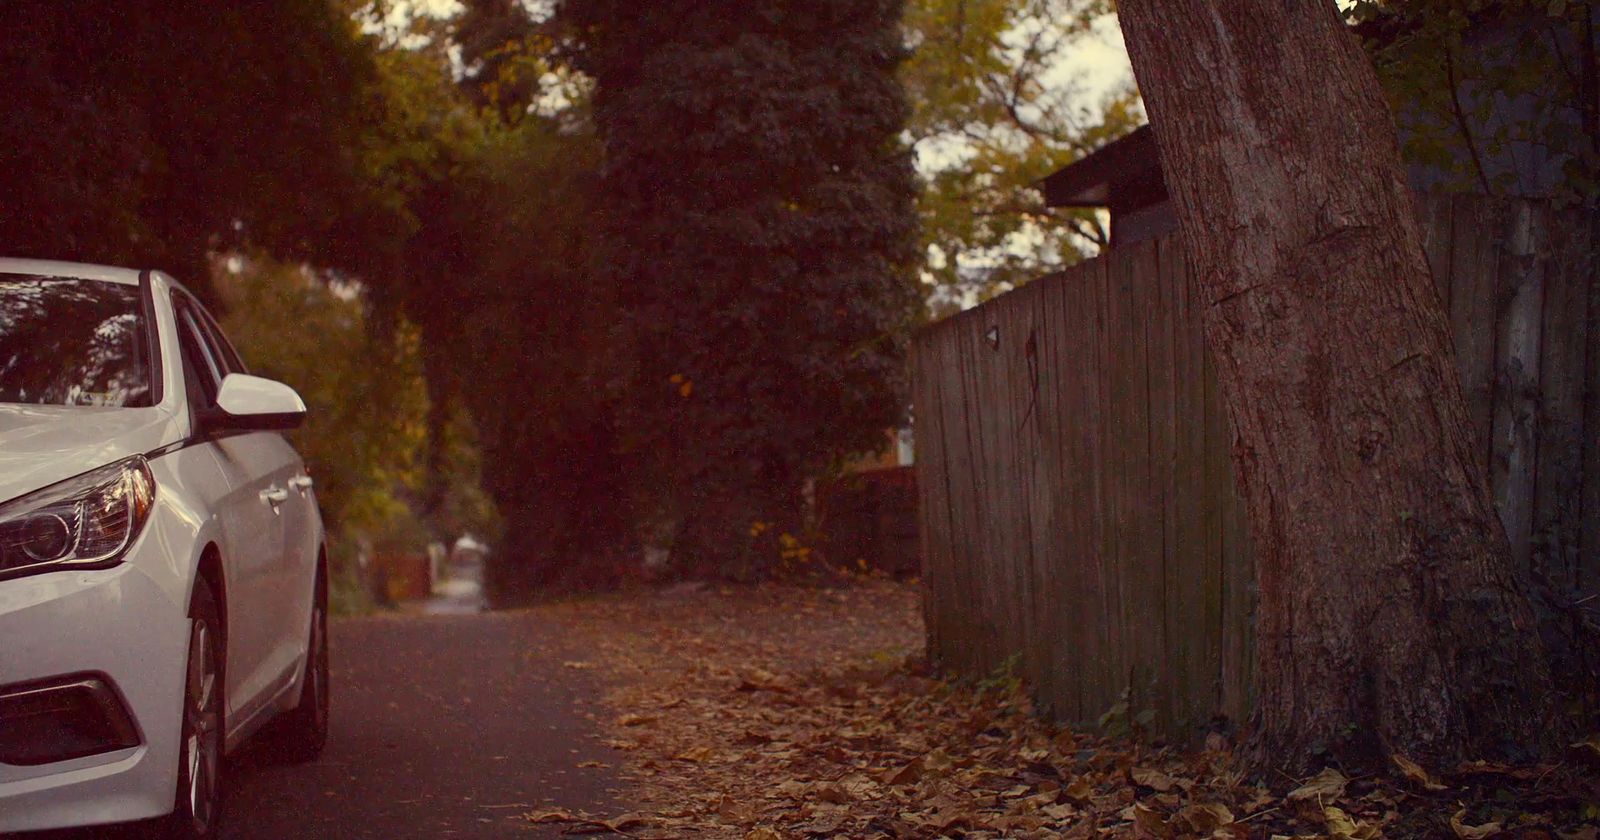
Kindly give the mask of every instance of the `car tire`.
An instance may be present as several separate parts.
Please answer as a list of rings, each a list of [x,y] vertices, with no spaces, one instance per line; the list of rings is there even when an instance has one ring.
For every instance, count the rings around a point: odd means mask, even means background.
[[[176,840],[194,840],[216,836],[222,803],[225,666],[224,628],[214,593],[204,579],[196,582],[189,611],[190,639],[184,691],[177,787],[173,813],[153,824],[156,836]]]
[[[308,649],[300,699],[295,709],[283,718],[277,736],[278,752],[290,763],[304,763],[316,759],[323,752],[329,732],[329,660],[327,625],[328,601],[326,569],[319,563],[309,631]]]

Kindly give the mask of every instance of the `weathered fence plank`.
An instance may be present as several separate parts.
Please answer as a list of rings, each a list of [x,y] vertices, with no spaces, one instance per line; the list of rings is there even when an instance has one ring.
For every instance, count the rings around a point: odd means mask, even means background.
[[[1117,380],[1124,388],[1114,407],[1120,410],[1119,423],[1110,436],[1120,443],[1119,473],[1108,485],[1117,496],[1117,524],[1122,536],[1117,566],[1122,577],[1121,598],[1123,631],[1128,642],[1122,677],[1133,690],[1133,709],[1154,709],[1152,690],[1156,677],[1150,665],[1159,644],[1159,607],[1151,608],[1160,590],[1149,572],[1159,564],[1160,541],[1151,544],[1149,522],[1159,515],[1158,501],[1149,495],[1149,417],[1147,370],[1148,348],[1143,317],[1150,306],[1139,285],[1150,243],[1143,243],[1127,250],[1126,258],[1110,266],[1116,279],[1116,301],[1119,327]]]
[[[1587,361],[1584,416],[1583,492],[1580,507],[1582,520],[1580,544],[1582,552],[1577,584],[1581,591],[1600,591],[1600,263],[1595,251],[1600,250],[1600,218],[1588,223],[1587,249],[1573,252],[1583,255],[1578,264],[1579,276],[1588,276]]]
[[[964,424],[969,450],[963,472],[963,490],[968,496],[967,529],[971,536],[967,541],[980,557],[995,558],[988,564],[969,568],[964,590],[973,600],[981,632],[972,648],[973,661],[980,673],[992,670],[995,664],[994,653],[999,644],[995,612],[1000,608],[1000,596],[993,584],[996,573],[994,560],[1001,559],[993,530],[985,521],[1002,502],[986,489],[991,486],[991,476],[999,470],[1014,468],[1014,462],[994,452],[987,437],[990,424],[984,422],[986,410],[992,410],[993,404],[982,385],[993,376],[980,373],[988,361],[981,334],[981,312],[975,312],[965,320],[960,348],[961,374],[960,386],[967,418]]]
[[[1194,298],[1182,250],[1176,239],[1161,242],[1163,279],[1175,303],[1173,323],[1177,339],[1174,344],[1175,421],[1178,434],[1174,450],[1176,476],[1175,533],[1179,557],[1167,586],[1169,593],[1196,587],[1196,598],[1170,598],[1173,644],[1180,646],[1179,654],[1186,662],[1183,684],[1177,689],[1177,726],[1204,720],[1213,715],[1221,698],[1219,682],[1221,655],[1222,607],[1223,572],[1220,557],[1207,552],[1204,506],[1207,493],[1205,453],[1205,349],[1199,309]]]
[[[1071,618],[1069,633],[1079,653],[1065,661],[1076,685],[1075,698],[1079,718],[1105,710],[1103,698],[1110,630],[1106,622],[1106,583],[1098,552],[1105,511],[1098,490],[1100,480],[1099,377],[1093,373],[1102,364],[1099,351],[1100,315],[1096,307],[1103,265],[1081,270],[1075,280],[1061,283],[1064,294],[1055,335],[1065,348],[1063,376],[1067,383],[1063,446],[1059,470],[1069,489],[1066,499],[1069,530],[1065,538],[1068,572],[1059,579],[1058,603]]]
[[[1418,213],[1424,239],[1424,248],[1436,288],[1442,301],[1449,302],[1451,292],[1452,208],[1452,202],[1448,195],[1424,195],[1418,197]]]
[[[1082,432],[1072,421],[1082,415],[1077,370],[1082,348],[1070,340],[1048,341],[1049,336],[1068,338],[1066,327],[1068,312],[1076,313],[1078,284],[1057,282],[1052,285],[1041,326],[1041,368],[1046,388],[1054,390],[1052,432],[1045,451],[1049,477],[1059,488],[1054,498],[1058,506],[1051,561],[1055,565],[1044,595],[1055,633],[1054,661],[1046,666],[1049,683],[1055,687],[1051,708],[1058,717],[1078,720],[1084,713],[1084,690],[1089,681],[1082,678],[1083,662],[1093,654],[1081,631],[1086,628],[1083,565],[1076,551],[1087,519],[1084,510],[1085,497],[1080,488],[1081,465],[1074,462],[1075,442],[1081,441]],[[1071,337],[1081,341],[1083,331],[1075,331]]]
[[[1582,264],[1592,255],[1588,225],[1573,225],[1570,217],[1552,216],[1548,250],[1551,262],[1546,268],[1539,387],[1537,439],[1538,449],[1531,552],[1536,568],[1566,592],[1577,591],[1580,575],[1584,424],[1583,416],[1585,356],[1589,336],[1588,295],[1592,277]],[[1600,553],[1600,546],[1590,546],[1590,552]]]
[[[1067,720],[1093,719],[1127,696],[1130,716],[1177,736],[1194,735],[1218,717],[1243,721],[1253,704],[1255,573],[1245,513],[1232,473],[1233,430],[1203,336],[1202,315],[1178,241],[1164,240],[1133,247],[1071,268],[922,331],[913,352],[919,483],[930,651],[942,667],[983,675],[1012,660],[1052,714]],[[1600,285],[1596,275],[1596,213],[1472,197],[1421,196],[1418,203],[1427,257],[1452,328],[1463,385],[1485,468],[1516,558],[1574,593],[1592,593],[1600,584]]]
[[[1497,206],[1481,197],[1455,196],[1453,218],[1452,288],[1449,309],[1461,384],[1469,415],[1480,437],[1480,464],[1486,475],[1490,469],[1491,448],[1489,444],[1493,417],[1492,393],[1495,352],[1495,298],[1499,243],[1504,227]]]
[[[1161,628],[1160,643],[1153,653],[1156,673],[1156,708],[1169,716],[1161,722],[1162,728],[1171,728],[1182,714],[1179,698],[1188,686],[1188,672],[1191,656],[1191,635],[1180,631],[1189,624],[1186,616],[1189,599],[1168,597],[1185,583],[1179,574],[1183,568],[1177,537],[1179,519],[1177,511],[1178,485],[1177,441],[1179,424],[1175,375],[1181,341],[1174,314],[1178,303],[1172,290],[1161,288],[1169,283],[1164,255],[1158,243],[1151,243],[1148,276],[1139,292],[1154,303],[1147,309],[1146,334],[1148,342],[1147,377],[1150,408],[1149,462],[1151,469],[1150,495],[1160,503],[1151,538],[1158,541],[1160,563],[1151,571],[1163,596],[1151,606]]]
[[[1535,423],[1539,400],[1541,328],[1545,289],[1543,239],[1548,233],[1548,219],[1542,208],[1523,202],[1511,208],[1505,216],[1506,227],[1501,238],[1496,293],[1496,364],[1494,384],[1491,476],[1497,510],[1507,532],[1515,561],[1526,568],[1530,556],[1534,496]]]

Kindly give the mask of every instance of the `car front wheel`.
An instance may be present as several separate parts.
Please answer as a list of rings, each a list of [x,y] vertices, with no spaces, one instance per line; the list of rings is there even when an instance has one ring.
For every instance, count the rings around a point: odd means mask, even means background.
[[[189,612],[191,627],[182,720],[177,793],[173,812],[158,825],[159,836],[170,838],[207,838],[215,836],[221,802],[223,698],[222,624],[214,595],[203,580],[196,585]]]

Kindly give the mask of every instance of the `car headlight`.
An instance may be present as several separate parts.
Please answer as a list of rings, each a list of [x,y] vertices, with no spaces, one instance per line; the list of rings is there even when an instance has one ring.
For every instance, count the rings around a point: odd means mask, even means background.
[[[136,456],[58,483],[0,506],[0,579],[63,569],[102,568],[119,562],[142,529],[152,507],[155,491],[154,479],[144,457]]]

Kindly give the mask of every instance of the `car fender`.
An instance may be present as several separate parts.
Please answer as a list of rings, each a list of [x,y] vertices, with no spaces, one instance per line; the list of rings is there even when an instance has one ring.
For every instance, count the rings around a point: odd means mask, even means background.
[[[156,483],[155,501],[140,540],[154,543],[155,550],[136,551],[135,556],[143,572],[166,593],[176,608],[184,615],[190,604],[201,561],[207,550],[217,550],[222,562],[224,590],[227,585],[227,557],[220,524],[214,512],[216,500],[225,492],[226,486],[210,452],[203,446],[190,446],[149,461]]]

